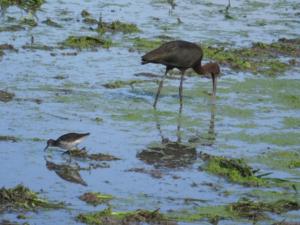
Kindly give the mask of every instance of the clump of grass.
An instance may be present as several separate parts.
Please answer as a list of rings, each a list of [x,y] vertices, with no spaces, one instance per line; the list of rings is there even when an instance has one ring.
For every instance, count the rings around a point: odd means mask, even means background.
[[[128,221],[132,222],[129,224],[138,224],[142,223],[153,224],[158,224],[165,225],[169,224],[166,216],[159,212],[159,210],[150,211],[148,210],[140,210],[125,212],[113,212],[110,207],[106,209],[98,212],[92,213],[80,214],[77,216],[77,220],[84,223],[92,225],[96,225],[117,224],[124,224],[128,222]]]
[[[0,189],[0,212],[3,212],[7,210],[16,210],[14,211],[22,210],[30,210],[28,211],[35,210],[40,208],[49,209],[54,209],[63,208],[65,204],[61,203],[52,203],[46,200],[39,197],[37,193],[32,191],[28,188],[21,185],[20,185],[15,186],[17,187],[5,189],[4,187]]]
[[[242,184],[248,186],[259,186],[266,185],[267,183],[264,179],[256,176],[254,170],[249,166],[241,159],[231,159],[219,156],[214,156],[203,153],[199,156],[205,161],[206,161],[206,164],[203,169],[211,173],[224,177],[230,181],[231,182]]]
[[[140,32],[140,29],[136,25],[132,23],[128,23],[122,22],[118,20],[117,20],[110,23],[105,22],[101,21],[98,22],[98,30],[100,33],[111,32],[116,32],[131,33],[135,33]]]
[[[64,46],[68,47],[81,49],[94,48],[98,47],[109,48],[112,46],[112,42],[111,40],[107,40],[96,37],[86,36],[70,36],[61,44]]]

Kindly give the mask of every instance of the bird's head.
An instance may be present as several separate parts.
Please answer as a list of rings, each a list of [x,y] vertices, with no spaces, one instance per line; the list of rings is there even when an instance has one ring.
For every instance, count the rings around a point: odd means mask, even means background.
[[[47,145],[44,150],[44,151],[49,147],[54,145],[55,141],[56,140],[50,139],[47,141]]]
[[[203,74],[210,74],[219,75],[220,73],[220,68],[218,64],[219,63],[212,62],[210,62],[202,66]]]

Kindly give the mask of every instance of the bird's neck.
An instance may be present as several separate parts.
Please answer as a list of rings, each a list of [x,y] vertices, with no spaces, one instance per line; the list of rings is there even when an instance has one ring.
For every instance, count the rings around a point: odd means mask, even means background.
[[[205,68],[205,67],[202,66],[200,62],[199,64],[194,67],[193,68],[195,72],[201,75],[208,73],[207,72]]]

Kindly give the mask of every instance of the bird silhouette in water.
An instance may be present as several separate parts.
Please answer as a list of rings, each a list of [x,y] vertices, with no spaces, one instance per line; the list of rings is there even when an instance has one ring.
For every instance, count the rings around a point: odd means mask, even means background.
[[[50,139],[47,141],[47,145],[44,150],[45,150],[49,147],[57,147],[68,150],[71,150],[77,147],[78,144],[83,141],[84,138],[90,134],[91,133],[68,133],[61,136],[56,140]]]
[[[179,90],[180,105],[180,109],[182,109],[182,100],[183,84],[184,74],[187,69],[191,68],[197,73],[203,75],[211,74],[212,82],[212,104],[215,104],[216,90],[217,81],[215,80],[220,73],[220,68],[218,64],[213,62],[208,63],[202,66],[201,62],[203,57],[203,51],[201,47],[194,43],[189,42],[180,40],[172,41],[163,44],[159,47],[149,52],[142,56],[142,64],[153,63],[158,64],[162,64],[166,66],[166,70],[164,75],[161,81],[160,81],[153,106],[155,109],[160,93],[163,86],[163,82],[169,70],[176,68],[181,71],[181,76]]]

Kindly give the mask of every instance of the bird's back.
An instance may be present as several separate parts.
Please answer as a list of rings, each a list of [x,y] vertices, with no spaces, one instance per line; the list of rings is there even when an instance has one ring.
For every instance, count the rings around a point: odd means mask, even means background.
[[[71,142],[72,142],[82,138],[89,135],[91,133],[67,133],[67,134],[60,136],[57,140],[57,141],[61,141],[66,142],[64,141]]]
[[[203,52],[201,48],[197,45],[193,43],[185,41],[179,40],[168,42],[142,56],[142,64],[149,63],[154,63],[166,65],[167,67],[174,68],[181,68],[185,69],[193,67],[197,64],[201,63]]]

